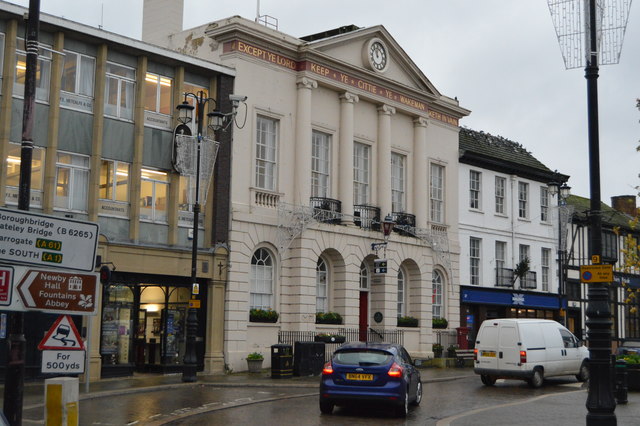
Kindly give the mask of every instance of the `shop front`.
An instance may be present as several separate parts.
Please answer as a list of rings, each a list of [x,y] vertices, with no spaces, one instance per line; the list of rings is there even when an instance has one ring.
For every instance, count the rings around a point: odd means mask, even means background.
[[[460,294],[461,306],[461,324],[465,324],[469,329],[468,337],[470,348],[473,347],[480,324],[486,319],[503,318],[529,318],[548,319],[560,321],[561,310],[566,303],[556,294],[533,292],[512,289],[508,290],[467,286],[461,286]]]
[[[168,373],[182,371],[186,344],[186,317],[189,306],[191,287],[189,278],[183,277],[125,273],[114,272],[110,283],[103,287],[101,323],[100,354],[102,364],[100,377],[111,377],[132,375],[134,371]],[[204,347],[206,320],[206,310],[198,309],[198,330],[196,336],[196,349],[199,371],[203,369]],[[201,292],[199,297],[202,306],[207,306],[207,285],[200,284]]]

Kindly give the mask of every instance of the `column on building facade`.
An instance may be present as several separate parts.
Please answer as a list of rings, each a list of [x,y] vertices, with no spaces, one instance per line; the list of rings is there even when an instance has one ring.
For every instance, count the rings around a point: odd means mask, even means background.
[[[89,186],[91,189],[88,195],[88,209],[90,221],[97,221],[100,208],[99,197],[100,172],[104,134],[104,116],[105,104],[104,100],[105,94],[107,53],[107,44],[102,44],[97,48],[96,62],[94,100],[94,115],[92,131],[92,148],[90,181]]]
[[[174,70],[174,84],[172,88],[172,96],[175,105],[178,105],[184,97],[184,91],[183,91],[185,76],[185,71],[184,66],[177,66]],[[170,246],[178,243],[178,238],[179,228],[178,224],[179,220],[177,208],[172,208],[167,210],[167,219],[169,227],[167,242]],[[180,187],[180,173],[169,173],[170,182],[169,187],[169,199],[172,200],[171,205],[178,205],[179,201]],[[177,126],[179,113],[177,108],[173,108],[172,115],[172,126]],[[194,117],[197,115],[194,110]],[[175,143],[174,139],[171,144]],[[208,112],[205,109],[205,114]]]
[[[60,55],[55,54],[52,59],[48,119],[47,146],[45,157],[43,195],[43,213],[52,215],[53,211],[56,183],[56,168],[59,137],[60,95],[63,62],[64,58]],[[61,52],[64,48],[64,33],[59,32],[54,35],[53,49]]]
[[[135,97],[134,120],[134,152],[133,161],[131,166],[130,193],[130,205],[129,238],[134,241],[138,241],[140,228],[140,205],[139,201],[141,192],[141,172],[143,157],[144,131],[144,109],[145,79],[147,71],[148,59],[144,56],[139,56],[137,63],[137,76]]]
[[[413,211],[416,217],[416,227],[426,229],[428,221],[427,201],[429,198],[429,184],[426,153],[426,139],[427,119],[423,117],[418,117],[413,120],[414,126],[413,153],[413,169],[414,173],[413,180]]]
[[[359,96],[346,92],[340,96],[341,103],[340,114],[339,154],[338,193],[342,208],[342,212],[348,215],[353,215],[353,207],[354,203],[353,194],[353,150],[354,128],[354,106],[359,100]],[[352,222],[352,219],[347,219],[343,217],[343,223]]]
[[[309,205],[309,201],[311,194],[311,168],[312,146],[311,111],[312,89],[317,88],[317,82],[306,77],[303,77],[297,80],[297,104],[295,130],[295,157],[294,172],[295,176],[294,189],[294,203],[297,205]]]
[[[381,210],[381,218],[392,212],[391,177],[391,116],[397,111],[392,107],[387,105],[378,106],[378,125],[377,156],[377,204]]]
[[[224,328],[225,302],[225,285],[228,267],[226,252],[223,257],[214,256],[214,276],[216,279],[208,281],[207,311],[206,315],[207,321],[205,340],[206,344],[204,356],[204,373],[223,373],[225,368],[225,362],[223,353],[224,349]],[[221,269],[217,266],[219,262],[225,267]]]

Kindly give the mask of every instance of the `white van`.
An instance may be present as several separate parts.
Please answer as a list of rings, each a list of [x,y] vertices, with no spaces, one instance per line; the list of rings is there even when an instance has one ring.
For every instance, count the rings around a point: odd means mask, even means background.
[[[567,375],[575,375],[579,381],[586,381],[589,375],[588,366],[589,351],[572,333],[556,321],[537,319],[492,319],[483,321],[477,335],[474,352],[474,372],[480,375],[483,383],[488,386],[493,385],[498,378],[517,379],[525,380],[534,388],[541,387],[545,377]]]

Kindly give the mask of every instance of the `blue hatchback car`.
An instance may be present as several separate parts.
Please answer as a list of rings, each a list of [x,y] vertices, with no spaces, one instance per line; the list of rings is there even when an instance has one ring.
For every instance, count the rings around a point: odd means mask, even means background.
[[[341,406],[356,403],[385,403],[391,405],[399,416],[407,416],[409,404],[418,405],[422,398],[422,384],[419,370],[414,366],[411,358],[405,348],[397,344],[356,342],[344,344],[335,351],[330,361],[325,364],[321,378],[319,402],[321,412],[325,414],[331,414],[335,405]]]

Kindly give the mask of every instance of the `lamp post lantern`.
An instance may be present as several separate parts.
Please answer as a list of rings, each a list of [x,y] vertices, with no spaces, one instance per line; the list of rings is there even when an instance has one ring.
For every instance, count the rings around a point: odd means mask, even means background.
[[[208,97],[203,90],[196,93],[184,93],[184,101],[177,106],[179,126],[176,130],[181,130],[182,134],[176,131],[176,149],[177,155],[175,167],[182,174],[190,177],[194,180],[195,186],[190,181],[190,188],[194,188],[193,207],[192,251],[191,260],[191,294],[186,323],[187,332],[182,382],[195,382],[197,378],[197,367],[196,338],[198,327],[198,319],[197,310],[199,306],[198,296],[200,292],[199,284],[197,280],[197,259],[199,216],[201,209],[201,200],[206,203],[206,196],[216,160],[219,144],[214,138],[203,136],[204,126],[204,112],[207,104],[214,103],[217,107],[217,100]],[[207,113],[208,124],[206,128],[212,131],[212,137],[216,132],[226,130],[236,115],[239,102],[244,102],[246,97],[237,97],[229,96],[233,102],[233,112],[226,114],[216,111]],[[196,109],[196,120],[197,132],[196,136],[190,136],[187,126],[191,121],[194,108]],[[204,190],[201,195],[201,178],[204,178]],[[194,105],[189,104],[188,99],[192,100]]]

